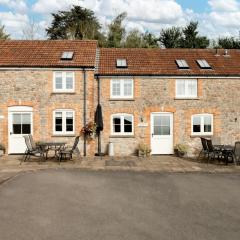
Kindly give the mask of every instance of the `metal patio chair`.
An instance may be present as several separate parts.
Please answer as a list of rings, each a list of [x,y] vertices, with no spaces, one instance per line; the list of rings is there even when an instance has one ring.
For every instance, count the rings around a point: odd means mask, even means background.
[[[20,163],[21,165],[23,160],[23,162],[24,162],[30,159],[31,156],[40,157],[44,157],[44,153],[41,149],[36,147],[35,142],[32,146],[33,138],[31,141],[32,136],[30,137],[29,135],[25,135],[23,136],[25,141],[26,147],[27,147],[23,157]]]
[[[59,164],[63,158],[65,159],[70,158],[68,159],[72,159],[72,156],[75,151],[76,151],[78,156],[80,156],[80,154],[79,150],[77,146],[79,142],[79,138],[81,137],[77,136],[75,139],[73,146],[70,148],[68,148],[60,149],[57,154],[58,154]]]
[[[235,165],[236,165],[240,164],[240,142],[238,141],[239,142],[235,142],[235,145],[233,153],[233,158]]]
[[[210,160],[215,159],[217,158],[219,162],[221,157],[222,159],[222,152],[220,146],[221,145],[216,145],[215,147],[212,143],[212,140],[210,139],[206,139],[206,142],[208,150],[208,164]]]
[[[199,154],[197,160],[200,160],[201,156],[205,157],[203,158],[208,158],[209,156],[209,154],[207,144],[207,140],[205,138],[201,138],[202,148],[202,149]]]

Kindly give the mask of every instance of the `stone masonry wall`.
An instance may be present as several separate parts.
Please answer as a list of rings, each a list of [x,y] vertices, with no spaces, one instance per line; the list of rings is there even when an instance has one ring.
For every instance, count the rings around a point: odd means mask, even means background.
[[[208,78],[204,79],[198,79],[198,98],[193,100],[183,100],[175,99],[175,79],[154,78],[142,77],[134,77],[134,100],[114,100],[110,99],[110,82],[111,78],[101,78],[101,103],[103,108],[104,124],[105,124],[102,136],[102,145],[103,151],[107,152],[109,142],[114,142],[115,155],[127,155],[135,153],[139,143],[144,142],[150,146],[150,118],[151,112],[172,112],[174,116],[173,133],[174,131],[174,145],[178,143],[184,143],[190,146],[189,155],[194,155],[198,153],[201,148],[200,138],[191,136],[191,116],[194,114],[206,113],[213,114],[214,120],[214,130],[213,141],[223,144],[234,144],[235,141],[240,140],[240,79],[212,79]],[[130,113],[134,115],[134,137],[113,137],[110,133],[110,124],[111,114],[116,113]],[[138,127],[141,117],[144,122],[149,124],[146,128]]]
[[[75,93],[53,93],[53,69],[47,70],[0,70],[0,113],[4,118],[0,120],[0,143],[3,143],[8,149],[8,107],[13,106],[29,106],[33,107],[33,136],[36,141],[45,140],[65,141],[70,144],[73,143],[75,135],[78,135],[80,130],[83,125],[83,71],[75,71]],[[71,109],[75,110],[75,132],[74,136],[63,137],[55,136],[53,134],[53,111],[56,109]],[[95,99],[94,93],[95,83],[93,71],[87,71],[87,121],[93,121],[93,107]],[[89,155],[94,149],[94,145],[92,146],[88,146],[88,151]],[[82,153],[83,142],[81,139],[79,145]]]

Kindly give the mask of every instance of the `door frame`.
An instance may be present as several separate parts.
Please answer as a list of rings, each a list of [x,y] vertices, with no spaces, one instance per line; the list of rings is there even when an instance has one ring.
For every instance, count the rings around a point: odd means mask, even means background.
[[[33,107],[27,106],[10,106],[12,107],[8,107],[8,154],[15,154],[10,152],[11,148],[10,146],[11,144],[11,138],[12,118],[12,114],[15,113],[30,113],[31,115],[31,133],[33,136]]]
[[[172,137],[172,147],[173,145],[171,153],[169,153],[169,155],[174,153],[174,113],[172,112],[151,112],[150,117],[150,139],[151,149],[152,147],[153,141],[152,141],[153,125],[153,116],[156,115],[168,115],[172,116],[170,118],[170,133]],[[157,155],[162,153],[155,153],[151,155]],[[167,153],[166,155],[168,155]]]

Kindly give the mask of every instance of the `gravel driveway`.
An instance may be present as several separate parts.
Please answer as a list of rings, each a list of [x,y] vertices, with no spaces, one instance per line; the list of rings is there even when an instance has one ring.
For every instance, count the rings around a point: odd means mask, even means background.
[[[33,172],[22,174],[0,186],[0,239],[9,240],[99,240],[152,240],[195,240],[213,240],[240,239],[240,174],[205,174],[197,173],[189,174],[143,173],[108,171],[84,171],[75,169],[71,170],[58,169]]]

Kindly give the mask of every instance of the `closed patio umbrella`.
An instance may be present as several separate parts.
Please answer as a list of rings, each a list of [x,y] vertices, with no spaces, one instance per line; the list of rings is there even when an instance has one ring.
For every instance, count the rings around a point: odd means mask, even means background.
[[[103,121],[102,112],[102,108],[100,104],[98,104],[95,112],[95,122],[97,126],[96,131],[98,138],[98,154],[97,154],[98,156],[102,155],[101,152],[101,131],[103,131]]]

